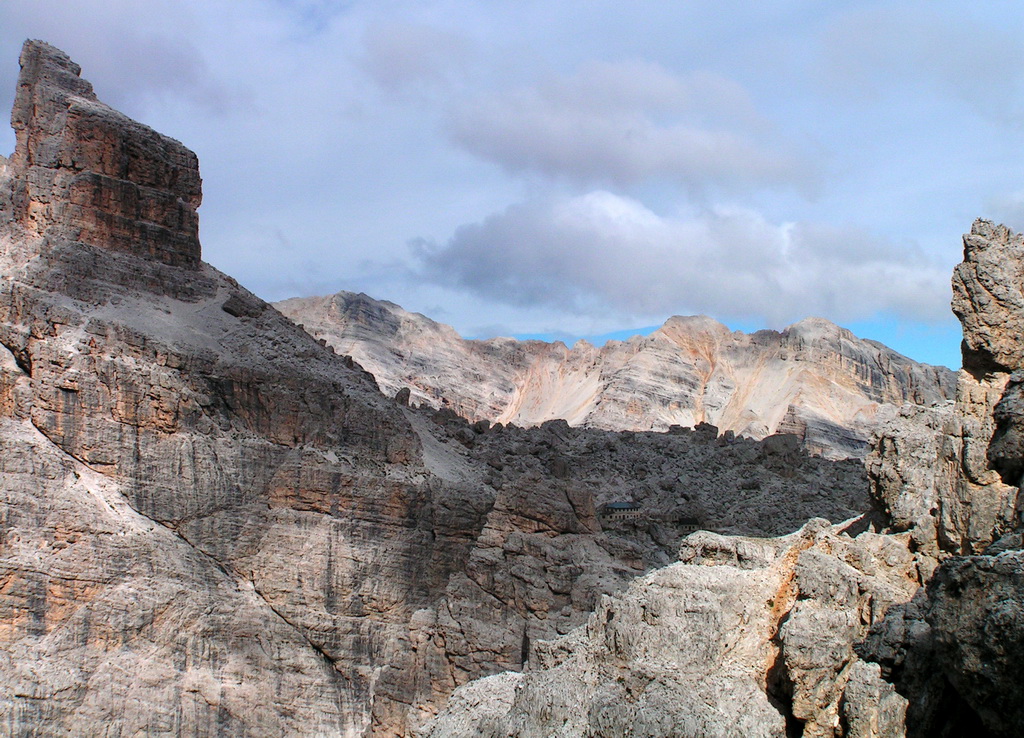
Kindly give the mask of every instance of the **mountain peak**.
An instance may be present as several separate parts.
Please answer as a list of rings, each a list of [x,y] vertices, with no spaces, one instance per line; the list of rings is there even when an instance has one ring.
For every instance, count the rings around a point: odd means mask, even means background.
[[[530,426],[554,419],[611,430],[659,430],[708,422],[726,430],[758,438],[773,432],[797,433],[813,449],[835,456],[863,454],[873,416],[882,405],[897,406],[908,400],[927,404],[950,396],[953,373],[891,359],[890,353],[821,318],[806,318],[782,332],[764,331],[748,337],[707,316],[672,316],[651,336],[610,342],[600,349],[580,340],[570,349],[563,344],[506,339],[464,340],[448,327],[441,334],[432,321],[363,295],[339,301],[339,310],[327,313],[300,299],[277,304],[281,311],[370,371],[389,395],[408,387],[414,401],[436,406],[442,402],[467,418]]]
[[[201,260],[197,212],[202,196],[197,156],[181,143],[123,115],[98,100],[90,83],[80,77],[81,69],[63,51],[41,41],[25,41],[20,58],[21,68],[11,122],[16,134],[16,146],[9,171],[14,220],[29,234],[82,243],[93,247],[147,257],[174,266],[196,267]]]

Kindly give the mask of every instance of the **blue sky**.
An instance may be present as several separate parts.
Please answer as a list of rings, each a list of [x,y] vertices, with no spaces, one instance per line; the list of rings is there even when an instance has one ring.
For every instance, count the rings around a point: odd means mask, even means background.
[[[959,366],[959,327],[949,311],[949,275],[961,256],[960,236],[977,216],[1024,227],[1024,12],[1018,3],[899,2],[533,2],[235,0],[9,0],[0,5],[0,106],[10,108],[22,39],[43,38],[70,53],[103,100],[191,146],[200,155],[205,195],[200,213],[204,258],[268,300],[353,289],[399,303],[472,335],[595,336],[662,323],[669,315],[706,313],[736,328],[782,327],[809,315],[823,316],[920,360]],[[13,133],[2,131],[0,152],[13,150]]]

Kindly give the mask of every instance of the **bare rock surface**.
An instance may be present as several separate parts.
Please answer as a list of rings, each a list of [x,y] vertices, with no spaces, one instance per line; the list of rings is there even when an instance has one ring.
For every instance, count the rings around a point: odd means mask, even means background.
[[[1024,368],[1024,344],[1017,326],[1024,317],[1018,272],[1024,263],[1024,239],[1006,228],[978,219],[964,238],[964,259],[953,275],[953,309],[963,323],[963,367],[958,376],[955,402],[949,409],[905,410],[881,429],[878,443],[867,464],[878,495],[887,506],[900,530],[916,528],[920,539],[944,554],[979,554],[997,540],[1018,530],[1021,522],[1018,501],[1024,457],[1021,441],[1024,415],[1020,397],[1021,373]]]
[[[911,702],[906,725],[910,736],[1019,736],[1024,702],[1020,668],[1024,639],[1019,622],[1024,583],[1021,573],[1022,530],[1019,505],[1024,453],[1019,441],[1024,416],[1019,399],[1024,356],[1019,326],[1024,317],[1019,278],[1024,260],[1024,240],[1005,227],[978,220],[964,239],[964,260],[953,275],[953,309],[964,325],[964,369],[959,373],[956,402],[948,414],[933,414],[924,425],[893,423],[883,429],[877,451],[867,462],[874,487],[901,527],[911,531],[923,550],[932,550],[940,561],[926,588],[907,605],[895,608],[884,621],[877,623],[860,649],[863,655],[881,664],[885,674]]]
[[[375,376],[386,394],[409,388],[413,402],[447,407],[472,420],[533,425],[560,418],[571,424],[611,430],[666,430],[672,425],[693,426],[703,421],[757,440],[775,432],[798,434],[813,451],[835,457],[862,456],[881,412],[908,403],[927,406],[952,396],[955,378],[948,369],[918,364],[877,343],[863,340],[824,319],[810,318],[781,331],[734,332],[706,316],[674,317],[648,337],[638,336],[596,347],[582,340],[570,349],[563,344],[498,338],[482,341],[462,339],[452,328],[365,295],[343,292],[327,297],[297,298],[277,303],[277,308],[342,353],[349,354]]]
[[[1010,372],[1024,364],[1024,347],[1019,338],[1024,327],[1024,295],[1022,291],[1021,252],[1024,247],[1024,238],[1006,227],[979,218],[964,237],[964,260],[954,269],[952,310],[962,322],[964,328],[963,349],[964,368],[973,373]]]
[[[29,231],[119,251],[142,253],[169,264],[196,267],[200,259],[197,209],[202,198],[197,156],[181,144],[130,119],[98,101],[90,84],[80,77],[80,68],[59,50],[40,41],[26,42],[21,55],[21,72],[11,119],[17,142],[11,164],[17,173],[13,192],[14,216]]]
[[[584,627],[558,640],[539,644],[529,670],[493,683],[494,700],[486,700],[480,683],[458,690],[429,735],[440,736],[786,736],[801,730],[803,735],[901,735],[906,701],[880,678],[878,667],[864,664],[853,651],[853,642],[894,603],[908,601],[920,582],[914,556],[903,537],[864,533],[853,539],[819,519],[792,535],[775,539],[730,538],[702,532],[687,537],[680,551],[681,561],[636,580],[623,595],[603,599]]]
[[[564,421],[533,429],[498,427],[390,399],[350,356],[340,356],[231,279],[201,262],[194,217],[201,196],[195,157],[182,146],[101,105],[63,52],[31,40],[24,47],[14,121],[19,145],[0,182],[0,506],[0,726],[10,735],[409,735],[438,712],[453,690],[475,678],[523,666],[538,642],[580,627],[601,597],[622,592],[635,577],[672,559],[683,534],[680,516],[700,515],[702,524],[754,534],[788,532],[816,514],[849,517],[870,511],[865,478],[857,465],[809,458],[792,436],[738,441],[708,426],[662,434],[571,429]],[[600,505],[617,499],[637,502],[641,514],[626,522],[602,519]],[[750,500],[771,509],[771,516],[750,513]]]

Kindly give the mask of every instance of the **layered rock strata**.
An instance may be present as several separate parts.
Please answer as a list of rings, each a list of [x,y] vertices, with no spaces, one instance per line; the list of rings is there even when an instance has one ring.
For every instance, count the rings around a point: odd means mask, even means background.
[[[953,396],[954,374],[945,368],[920,365],[874,342],[857,339],[852,333],[822,319],[806,319],[782,331],[734,332],[708,317],[672,317],[654,333],[596,347],[582,340],[569,349],[564,344],[499,338],[483,341],[464,340],[450,327],[362,294],[342,293],[328,297],[289,299],[276,306],[341,353],[350,354],[374,375],[386,393],[409,387],[414,402],[447,407],[472,420],[536,425],[557,417],[575,425],[612,430],[666,430],[672,425],[693,426],[703,421],[754,439],[778,432],[798,434],[812,451],[836,457],[862,456],[872,431],[886,409],[909,403],[926,406]]]
[[[978,220],[964,240],[964,261],[954,273],[954,310],[964,324],[964,360],[954,404],[929,408],[907,406],[882,429],[868,463],[874,493],[892,520],[887,535],[864,532],[852,540],[813,522],[801,534],[776,540],[720,539],[708,547],[706,534],[693,534],[683,542],[679,562],[636,581],[622,597],[604,601],[585,627],[549,644],[538,644],[528,670],[458,690],[434,725],[434,735],[628,735],[638,723],[649,736],[763,735],[768,736],[973,736],[1007,738],[1021,733],[1024,677],[1024,560],[1018,498],[1024,459],[1016,440],[1024,417],[1018,401],[1021,340],[1013,329],[1024,317],[1018,274],[1024,266],[1024,239],[1005,228]]]
[[[476,677],[523,666],[536,642],[579,627],[600,597],[620,592],[637,576],[672,557],[681,534],[679,516],[701,514],[709,524],[756,534],[775,532],[778,522],[744,512],[743,500],[758,497],[794,527],[813,515],[853,516],[870,508],[857,466],[807,458],[787,437],[731,444],[710,428],[664,435],[576,431],[558,423],[531,430],[470,424],[451,413],[418,410],[382,396],[372,377],[349,357],[338,355],[228,277],[201,262],[195,230],[200,181],[191,151],[101,105],[65,54],[41,42],[26,42],[14,116],[19,148],[0,176],[0,606],[0,726],[10,735],[407,735],[442,706],[452,690]],[[642,516],[622,523],[601,519],[599,504],[616,499],[638,503]]]
[[[197,157],[180,143],[143,126],[98,101],[90,84],[79,76],[81,69],[64,54],[40,42],[27,42],[20,58],[22,68],[11,118],[17,142],[11,165],[17,172],[13,192],[13,217],[30,232],[123,252],[142,253],[168,264],[195,267],[200,259],[197,212],[202,197]]]

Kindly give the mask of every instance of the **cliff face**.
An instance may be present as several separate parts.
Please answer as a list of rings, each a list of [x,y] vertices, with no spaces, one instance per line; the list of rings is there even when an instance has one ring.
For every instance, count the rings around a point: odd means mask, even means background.
[[[0,615],[4,637],[2,712],[12,734],[88,734],[108,725],[120,733],[357,734],[369,723],[374,671],[371,657],[405,636],[408,615],[438,587],[463,531],[437,537],[423,511],[436,503],[427,485],[418,436],[398,408],[380,396],[371,380],[228,278],[200,262],[194,208],[200,197],[195,157],[180,145],[98,104],[66,55],[38,41],[24,47],[14,121],[19,141],[5,183],[11,207],[0,237],[0,351],[3,355],[3,497]],[[378,583],[392,571],[404,572],[382,588]]]
[[[522,666],[536,642],[579,627],[600,597],[621,591],[636,575],[670,560],[682,534],[678,517],[700,515],[702,523],[752,534],[781,533],[816,515],[851,517],[871,508],[858,465],[807,458],[788,437],[730,443],[711,428],[668,434],[609,433],[551,424],[533,430],[472,425],[450,413],[414,410],[381,395],[372,377],[200,259],[195,214],[201,196],[195,158],[185,147],[101,105],[65,54],[40,42],[25,43],[15,114],[18,150],[0,169],[0,647],[0,725],[10,735],[406,735],[441,708],[452,690],[475,677]],[[602,501],[634,500],[643,511],[636,520],[612,523],[597,514]],[[749,499],[760,499],[779,515],[752,515]]]
[[[858,339],[850,332],[821,319],[807,319],[784,330],[743,334],[705,317],[673,317],[650,336],[610,342],[599,348],[582,341],[573,346],[501,338],[484,341],[462,340],[452,328],[362,294],[342,293],[328,297],[291,299],[276,306],[316,336],[360,362],[389,394],[408,386],[414,400],[436,407],[443,404],[468,418],[533,426],[558,417],[574,425],[612,430],[666,430],[672,425],[692,426],[704,421],[755,439],[777,432],[798,434],[812,451],[839,458],[862,455],[884,408],[910,403],[927,406],[952,396],[955,379],[950,370],[918,364],[874,342]]]
[[[1018,394],[1024,355],[1018,326],[1024,315],[1019,275],[1024,263],[1024,240],[1004,228],[978,220],[964,240],[964,261],[954,273],[954,310],[964,324],[964,370],[960,372],[955,403],[927,408],[908,405],[882,428],[867,462],[874,493],[892,520],[886,535],[866,532],[852,538],[821,523],[810,522],[800,534],[769,540],[714,538],[699,532],[682,541],[679,562],[635,581],[624,595],[603,601],[585,628],[537,648],[537,657],[523,673],[492,678],[457,690],[431,735],[601,736],[629,734],[639,724],[645,735],[882,736],[1017,736],[1024,721],[1024,562],[1018,500],[1024,457],[1018,440],[1024,417]]]
[[[906,410],[879,432],[879,449],[867,464],[879,497],[892,509],[897,529],[913,530],[923,545],[934,551],[956,554],[978,553],[1019,526],[1018,496],[1024,462],[1024,447],[1020,443],[1021,431],[1020,378],[1014,373],[1024,368],[1024,345],[1017,327],[1024,316],[1019,274],[1024,258],[1024,239],[1003,227],[979,219],[964,238],[964,259],[953,274],[953,310],[964,326],[963,368],[958,375],[955,404],[926,410]]]
[[[81,69],[63,54],[50,54],[42,44],[29,44],[21,56],[22,70],[11,118],[17,142],[11,164],[17,171],[13,193],[13,216],[27,230],[123,252],[144,253],[169,265],[196,266],[200,258],[197,212],[202,198],[197,156],[181,144],[131,120],[98,101],[90,84],[79,77]]]

